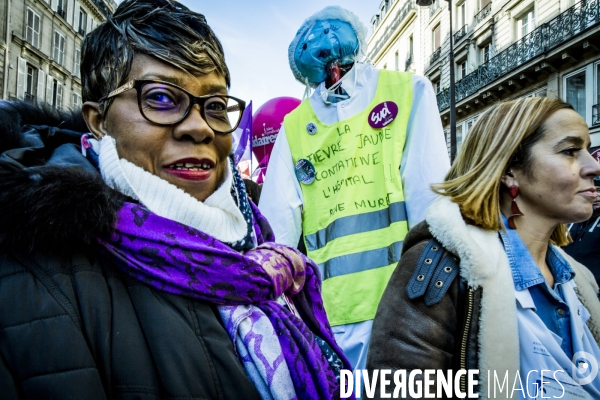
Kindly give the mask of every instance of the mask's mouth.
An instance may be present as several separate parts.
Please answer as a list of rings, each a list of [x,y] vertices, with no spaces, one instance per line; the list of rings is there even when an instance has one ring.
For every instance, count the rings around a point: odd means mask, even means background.
[[[322,59],[326,59],[330,57],[332,53],[330,49],[321,49],[317,55],[315,56],[318,58]]]

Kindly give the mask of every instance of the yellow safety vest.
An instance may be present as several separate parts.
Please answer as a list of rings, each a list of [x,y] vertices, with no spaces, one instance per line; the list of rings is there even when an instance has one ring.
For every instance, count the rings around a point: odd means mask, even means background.
[[[332,125],[326,125],[319,121],[307,99],[284,119],[285,130],[295,165],[301,159],[309,160],[317,172],[312,184],[300,184],[303,196],[302,227],[308,255],[320,266],[323,283],[323,299],[330,323],[334,326],[370,320],[374,318],[380,298],[399,259],[403,240],[408,230],[402,183],[399,171],[412,102],[412,74],[381,70],[379,74],[378,85],[374,99],[364,111],[351,118]],[[398,114],[392,122],[380,129],[371,128],[368,121],[374,108],[385,101],[398,105]]]

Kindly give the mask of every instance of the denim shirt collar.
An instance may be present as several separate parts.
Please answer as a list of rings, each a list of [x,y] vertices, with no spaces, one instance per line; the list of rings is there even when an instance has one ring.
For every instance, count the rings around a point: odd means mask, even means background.
[[[516,291],[520,291],[546,281],[534,260],[531,254],[517,232],[518,231],[508,228],[505,230],[501,229],[499,231],[510,265]],[[553,245],[549,244],[546,257],[546,261],[554,277],[555,283],[561,284],[573,279],[575,273],[569,264]],[[505,226],[508,227],[508,222],[505,216],[501,215]]]

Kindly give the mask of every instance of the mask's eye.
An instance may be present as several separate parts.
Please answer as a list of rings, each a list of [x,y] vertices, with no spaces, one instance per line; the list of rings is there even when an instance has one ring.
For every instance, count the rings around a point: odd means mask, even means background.
[[[307,49],[307,43],[305,43],[302,45],[302,49],[305,50]]]
[[[327,28],[324,30],[324,34],[328,34],[329,32],[329,28]]]

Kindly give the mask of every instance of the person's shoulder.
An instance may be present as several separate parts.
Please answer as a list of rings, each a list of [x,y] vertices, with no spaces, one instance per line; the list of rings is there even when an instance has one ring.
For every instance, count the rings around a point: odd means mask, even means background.
[[[117,218],[117,213],[124,201],[124,197],[106,185],[99,175],[94,175],[79,167],[53,167],[21,168],[10,164],[0,163],[0,248],[27,253],[44,252],[68,254],[73,251],[84,249],[94,243],[97,237],[110,234],[113,225]]]
[[[432,90],[433,92],[431,81],[427,78],[423,76],[415,74],[412,74],[413,90],[413,94],[422,93],[427,90]]]

